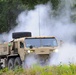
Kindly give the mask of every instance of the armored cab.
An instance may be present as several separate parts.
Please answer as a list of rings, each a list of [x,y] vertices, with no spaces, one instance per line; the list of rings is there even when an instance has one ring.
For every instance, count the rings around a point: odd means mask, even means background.
[[[54,37],[32,37],[31,32],[17,32],[12,34],[13,40],[12,41],[1,44],[0,45],[0,54],[1,66],[3,62],[3,66],[5,67],[9,67],[7,68],[12,69],[16,67],[14,66],[22,66],[22,63],[27,59],[25,58],[29,55],[35,55],[36,59],[40,60],[39,61],[43,60],[44,62],[49,59],[49,57],[53,52],[57,52],[58,50],[58,43],[56,38]]]

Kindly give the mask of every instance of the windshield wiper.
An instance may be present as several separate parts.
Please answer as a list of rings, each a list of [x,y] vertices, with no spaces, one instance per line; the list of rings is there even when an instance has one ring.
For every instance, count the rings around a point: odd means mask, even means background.
[[[45,47],[50,47],[52,45],[42,45]]]

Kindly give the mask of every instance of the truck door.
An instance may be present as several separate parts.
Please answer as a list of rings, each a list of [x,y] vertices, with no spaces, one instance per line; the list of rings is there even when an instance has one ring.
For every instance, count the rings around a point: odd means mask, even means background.
[[[24,42],[23,41],[19,41],[18,44],[18,52],[21,58],[21,60],[24,60],[25,56],[25,52],[24,51],[25,47],[24,46]]]

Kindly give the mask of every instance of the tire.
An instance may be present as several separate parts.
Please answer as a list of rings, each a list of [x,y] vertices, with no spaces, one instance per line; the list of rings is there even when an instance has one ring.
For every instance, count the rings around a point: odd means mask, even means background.
[[[17,57],[14,62],[14,66],[17,67],[21,67],[21,63],[22,65],[20,57]]]
[[[32,37],[31,32],[15,32],[17,33],[12,33],[12,38],[17,39],[17,38],[26,37],[31,37],[31,35]]]
[[[4,68],[2,66],[2,64],[4,63],[0,62],[0,69]]]
[[[14,59],[12,58],[11,57],[8,61],[8,69],[10,69],[10,70],[14,69]]]
[[[49,57],[49,55],[47,54],[43,55],[40,55],[38,56],[39,62],[40,65],[45,66],[43,65],[48,65]]]

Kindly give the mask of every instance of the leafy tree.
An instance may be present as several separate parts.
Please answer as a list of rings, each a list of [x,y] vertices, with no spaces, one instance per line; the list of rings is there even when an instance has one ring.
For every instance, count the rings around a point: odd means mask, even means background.
[[[17,16],[24,10],[27,9],[31,10],[29,9],[34,9],[34,6],[38,4],[44,4],[48,2],[49,1],[52,3],[53,9],[54,10],[56,10],[58,7],[60,0],[4,0],[0,0],[0,33],[4,32],[8,31],[7,32],[18,24],[16,24],[16,20]],[[76,4],[75,3],[74,8],[76,8]]]
[[[16,23],[15,21],[18,15],[22,10],[23,12],[22,7],[19,6],[22,5],[21,1],[19,0],[1,0],[0,3],[0,32],[3,32],[8,31],[17,24]]]

